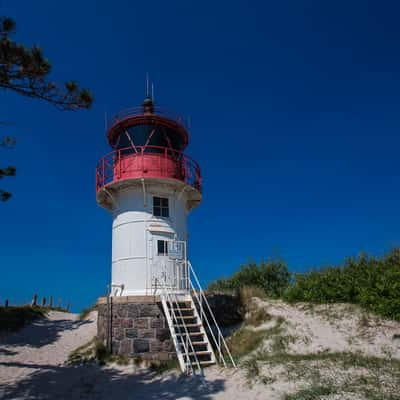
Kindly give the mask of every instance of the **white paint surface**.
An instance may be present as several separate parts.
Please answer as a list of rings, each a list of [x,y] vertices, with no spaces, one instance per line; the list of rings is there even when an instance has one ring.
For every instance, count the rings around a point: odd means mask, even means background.
[[[189,210],[188,198],[182,188],[170,181],[164,182],[146,182],[145,194],[141,184],[135,183],[113,191],[114,204],[112,210],[113,219],[112,234],[112,285],[124,285],[123,291],[113,291],[113,295],[150,295],[154,293],[154,289],[152,283],[160,265],[165,263],[168,257],[157,255],[157,240],[172,240],[187,241],[187,217]],[[169,198],[169,218],[157,217],[153,215],[153,196]]]

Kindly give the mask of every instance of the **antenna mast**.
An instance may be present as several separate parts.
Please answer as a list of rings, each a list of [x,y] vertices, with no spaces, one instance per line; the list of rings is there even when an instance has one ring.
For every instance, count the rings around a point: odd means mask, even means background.
[[[149,75],[147,71],[146,74],[146,97],[149,97]]]

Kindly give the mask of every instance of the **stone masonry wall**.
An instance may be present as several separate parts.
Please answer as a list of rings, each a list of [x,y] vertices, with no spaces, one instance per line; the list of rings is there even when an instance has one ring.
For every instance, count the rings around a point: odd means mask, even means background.
[[[164,360],[176,358],[176,354],[159,296],[123,296],[111,298],[110,309],[111,313],[112,353],[131,357],[137,357],[150,360]],[[241,304],[238,296],[212,292],[206,294],[208,301],[217,321],[221,328],[242,322]],[[107,299],[103,297],[97,301],[98,317],[98,336],[101,340],[106,341],[107,319]]]
[[[112,317],[111,321],[112,341],[112,353],[132,357],[139,357],[143,359],[158,360],[166,360],[176,357],[175,350],[170,335],[169,328],[162,309],[162,306],[158,299],[151,296],[142,297],[140,298],[131,297],[119,298],[111,298],[110,308]],[[103,340],[106,341],[107,319],[107,306],[105,297],[98,300],[98,337]]]

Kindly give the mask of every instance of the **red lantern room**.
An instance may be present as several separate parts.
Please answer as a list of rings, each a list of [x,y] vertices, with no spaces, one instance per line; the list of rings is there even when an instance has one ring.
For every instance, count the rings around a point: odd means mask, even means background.
[[[184,153],[189,141],[188,125],[183,119],[155,106],[152,98],[147,96],[143,102],[141,107],[124,110],[117,114],[108,128],[107,139],[113,151],[101,159],[97,166],[96,175],[96,187],[98,203],[107,208],[112,208],[110,197],[107,193],[107,189],[117,189],[121,184],[143,179],[175,181],[189,187],[194,202],[193,206],[201,200],[201,177],[199,165],[192,159]]]

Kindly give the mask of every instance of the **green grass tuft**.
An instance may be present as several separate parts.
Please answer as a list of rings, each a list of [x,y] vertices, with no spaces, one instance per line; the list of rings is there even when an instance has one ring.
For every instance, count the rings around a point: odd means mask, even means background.
[[[97,309],[97,305],[95,304],[93,305],[83,309],[82,310],[79,315],[79,320],[83,320],[87,319],[87,318],[91,312]]]
[[[257,331],[252,330],[245,327],[243,327],[235,332],[228,340],[228,346],[232,354],[236,358],[240,358],[250,353],[258,347],[262,342],[266,335],[266,331],[261,330]]]
[[[24,326],[40,318],[45,317],[47,312],[50,309],[38,307],[24,306],[10,306],[8,307],[0,307],[0,331],[10,332],[14,332],[18,330]]]
[[[337,389],[335,387],[314,385],[309,388],[301,390],[296,393],[288,395],[286,395],[285,400],[315,400],[319,399],[323,396],[325,396],[332,395],[337,393]]]
[[[150,364],[149,368],[154,372],[159,375],[164,373],[165,372],[177,369],[179,369],[178,359],[173,359],[171,360],[162,361],[156,362],[158,361],[152,361]]]
[[[261,308],[250,312],[250,315],[246,318],[245,325],[249,325],[252,326],[257,327],[264,323],[265,322],[269,321],[273,318],[272,317],[265,309]]]

